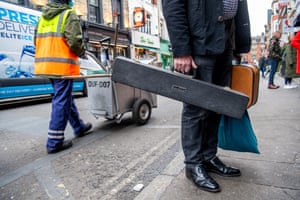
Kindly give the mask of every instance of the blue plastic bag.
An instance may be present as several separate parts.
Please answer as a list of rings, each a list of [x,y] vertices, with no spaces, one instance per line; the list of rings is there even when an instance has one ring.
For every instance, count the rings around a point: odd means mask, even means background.
[[[241,152],[260,153],[258,147],[257,139],[253,130],[249,116],[247,111],[246,109],[245,113],[241,119],[238,119],[223,115],[222,114],[221,120],[219,125],[218,138],[218,146],[223,149],[226,150],[236,151]]]

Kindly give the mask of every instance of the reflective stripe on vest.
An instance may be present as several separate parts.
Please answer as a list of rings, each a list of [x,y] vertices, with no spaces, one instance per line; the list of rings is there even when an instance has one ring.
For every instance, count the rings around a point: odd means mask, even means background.
[[[66,19],[68,15],[73,10],[69,9],[59,14],[53,18],[49,20],[41,17],[37,27],[36,42],[35,65],[35,74],[40,75],[80,75],[80,70],[78,56],[73,53],[68,46],[64,37],[64,28]]]

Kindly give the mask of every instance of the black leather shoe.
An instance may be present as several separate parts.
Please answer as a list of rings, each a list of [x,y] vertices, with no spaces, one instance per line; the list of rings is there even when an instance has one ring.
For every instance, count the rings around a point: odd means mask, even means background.
[[[214,158],[208,161],[205,161],[204,164],[203,163],[205,169],[209,172],[213,172],[218,174],[222,176],[229,177],[236,177],[241,175],[241,173],[239,169],[231,167],[226,166],[218,157],[214,157]]]
[[[213,192],[217,192],[221,191],[220,187],[216,181],[209,176],[205,170],[202,165],[196,165],[192,167],[186,167],[185,169],[186,177],[191,180],[192,180],[195,185],[199,188],[206,191]]]
[[[86,123],[85,127],[82,131],[75,135],[77,136],[74,137],[83,137],[91,133],[92,131],[91,132],[92,126],[92,124],[90,123]]]
[[[54,149],[47,149],[48,154],[51,154],[59,152],[69,148],[72,147],[73,143],[71,142],[73,141],[68,140],[64,141],[61,145],[58,146]]]

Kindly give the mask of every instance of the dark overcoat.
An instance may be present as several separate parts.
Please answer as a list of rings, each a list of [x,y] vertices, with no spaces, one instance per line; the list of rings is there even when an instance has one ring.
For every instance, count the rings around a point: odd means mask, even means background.
[[[298,74],[300,74],[300,31],[298,31],[295,36],[292,40],[290,44],[291,44],[291,46],[297,49],[297,54],[296,59],[297,57],[296,72]]]
[[[223,53],[225,46],[225,21],[223,15],[223,1],[219,0],[162,0],[163,13],[167,24],[169,36],[174,56],[177,57],[191,55],[215,55]],[[247,0],[238,0],[238,9],[236,17],[234,19],[233,39],[234,43],[233,46],[236,53],[246,53],[250,52],[251,42],[250,25]]]

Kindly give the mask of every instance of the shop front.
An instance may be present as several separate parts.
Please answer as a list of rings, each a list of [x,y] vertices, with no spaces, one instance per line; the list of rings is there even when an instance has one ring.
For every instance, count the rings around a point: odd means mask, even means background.
[[[160,42],[160,56],[162,63],[162,68],[167,70],[171,70],[171,68],[173,64],[173,55],[171,51],[169,50],[171,50],[170,43],[168,40],[161,39]]]
[[[161,67],[162,63],[160,57],[160,40],[158,36],[155,36],[143,33],[133,29],[132,34],[132,39],[131,54],[131,58],[145,64],[150,64]]]

